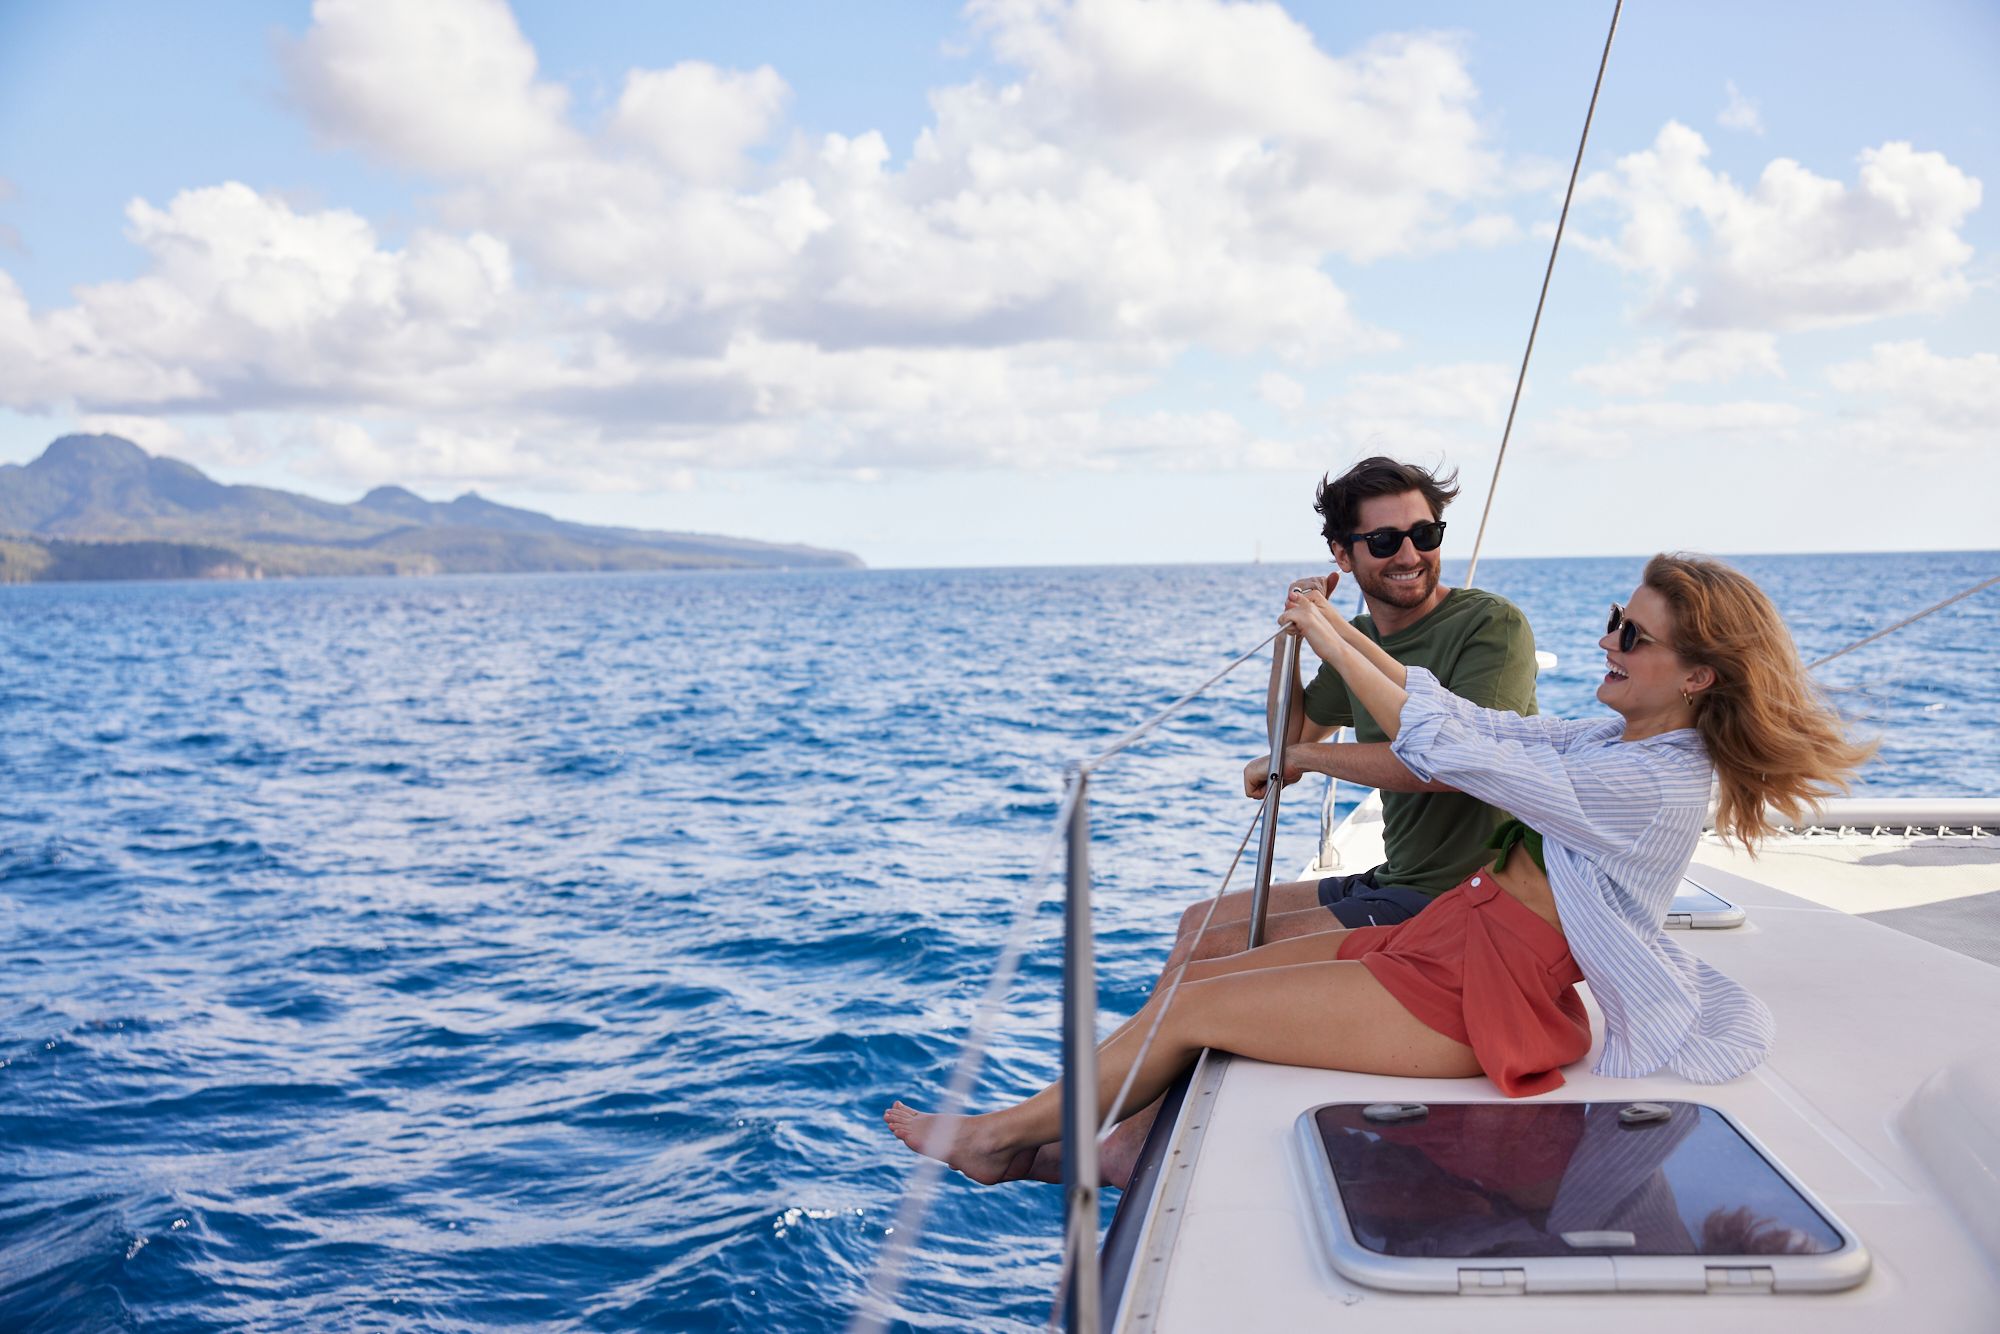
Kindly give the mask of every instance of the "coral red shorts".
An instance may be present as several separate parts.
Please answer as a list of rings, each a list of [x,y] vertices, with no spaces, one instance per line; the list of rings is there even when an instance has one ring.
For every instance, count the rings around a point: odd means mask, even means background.
[[[1559,1068],[1587,1055],[1591,1040],[1586,1010],[1574,987],[1583,978],[1562,934],[1502,888],[1484,869],[1441,896],[1411,920],[1392,926],[1355,928],[1341,944],[1338,958],[1361,961],[1390,994],[1425,1025],[1471,1048],[1483,1070],[1509,1098],[1554,1091],[1565,1082]]]

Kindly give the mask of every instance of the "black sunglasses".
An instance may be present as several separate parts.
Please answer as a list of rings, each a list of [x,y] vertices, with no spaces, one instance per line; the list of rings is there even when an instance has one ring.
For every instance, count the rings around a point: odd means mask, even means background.
[[[1606,630],[1607,634],[1615,633],[1619,634],[1618,647],[1621,653],[1631,653],[1640,642],[1658,644],[1658,640],[1643,631],[1636,622],[1630,619],[1623,604],[1613,602]]]
[[[1347,543],[1350,547],[1356,542],[1363,542],[1372,556],[1378,559],[1386,559],[1396,554],[1406,537],[1418,553],[1436,550],[1441,544],[1446,525],[1443,521],[1419,522],[1406,530],[1380,529],[1350,537]]]

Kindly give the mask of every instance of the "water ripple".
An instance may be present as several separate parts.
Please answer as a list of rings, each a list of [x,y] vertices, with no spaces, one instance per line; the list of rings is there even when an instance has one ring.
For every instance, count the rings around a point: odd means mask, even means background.
[[[838,1328],[876,1253],[911,1165],[879,1128],[889,1098],[931,1095],[951,1065],[994,956],[1056,811],[1062,770],[1262,637],[1290,572],[1222,567],[1175,569],[1168,615],[1156,569],[848,572],[0,588],[0,767],[10,779],[0,847],[0,1329]],[[1263,672],[1254,665],[1093,781],[1101,997],[1114,1016],[1138,1005],[1182,905],[1211,890],[1248,816],[1237,774],[1258,741]],[[2000,629],[2000,598],[1987,595],[1837,663],[1827,676],[1844,708],[1886,741],[1865,782],[1875,791],[2000,792],[1999,712],[1981,647]],[[946,1187],[905,1298],[908,1328],[1035,1329],[1055,1271],[1057,1192]],[[1749,559],[1812,655],[1974,582],[1992,556]],[[1491,562],[1490,585],[1518,600],[1562,663],[1541,685],[1545,709],[1588,710],[1602,604],[1629,591],[1640,561]],[[980,1081],[982,1100],[1025,1094],[1054,1072],[1060,918],[1047,902]],[[1295,800],[1280,829],[1289,860],[1311,846],[1314,801]]]

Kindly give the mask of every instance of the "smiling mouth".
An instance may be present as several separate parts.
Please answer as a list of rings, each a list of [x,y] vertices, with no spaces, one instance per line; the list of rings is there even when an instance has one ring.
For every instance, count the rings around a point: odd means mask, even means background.
[[[1628,679],[1629,674],[1607,660],[1607,675],[1614,679],[1621,680]]]

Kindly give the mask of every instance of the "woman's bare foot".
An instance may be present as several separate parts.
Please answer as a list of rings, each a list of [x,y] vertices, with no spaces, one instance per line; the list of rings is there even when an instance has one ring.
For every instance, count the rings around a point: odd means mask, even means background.
[[[1036,1157],[1033,1146],[1019,1148],[994,1142],[988,1116],[954,1116],[921,1113],[897,1101],[884,1114],[885,1123],[904,1144],[917,1153],[940,1160],[977,1183],[988,1185],[1020,1179],[1028,1174]]]

